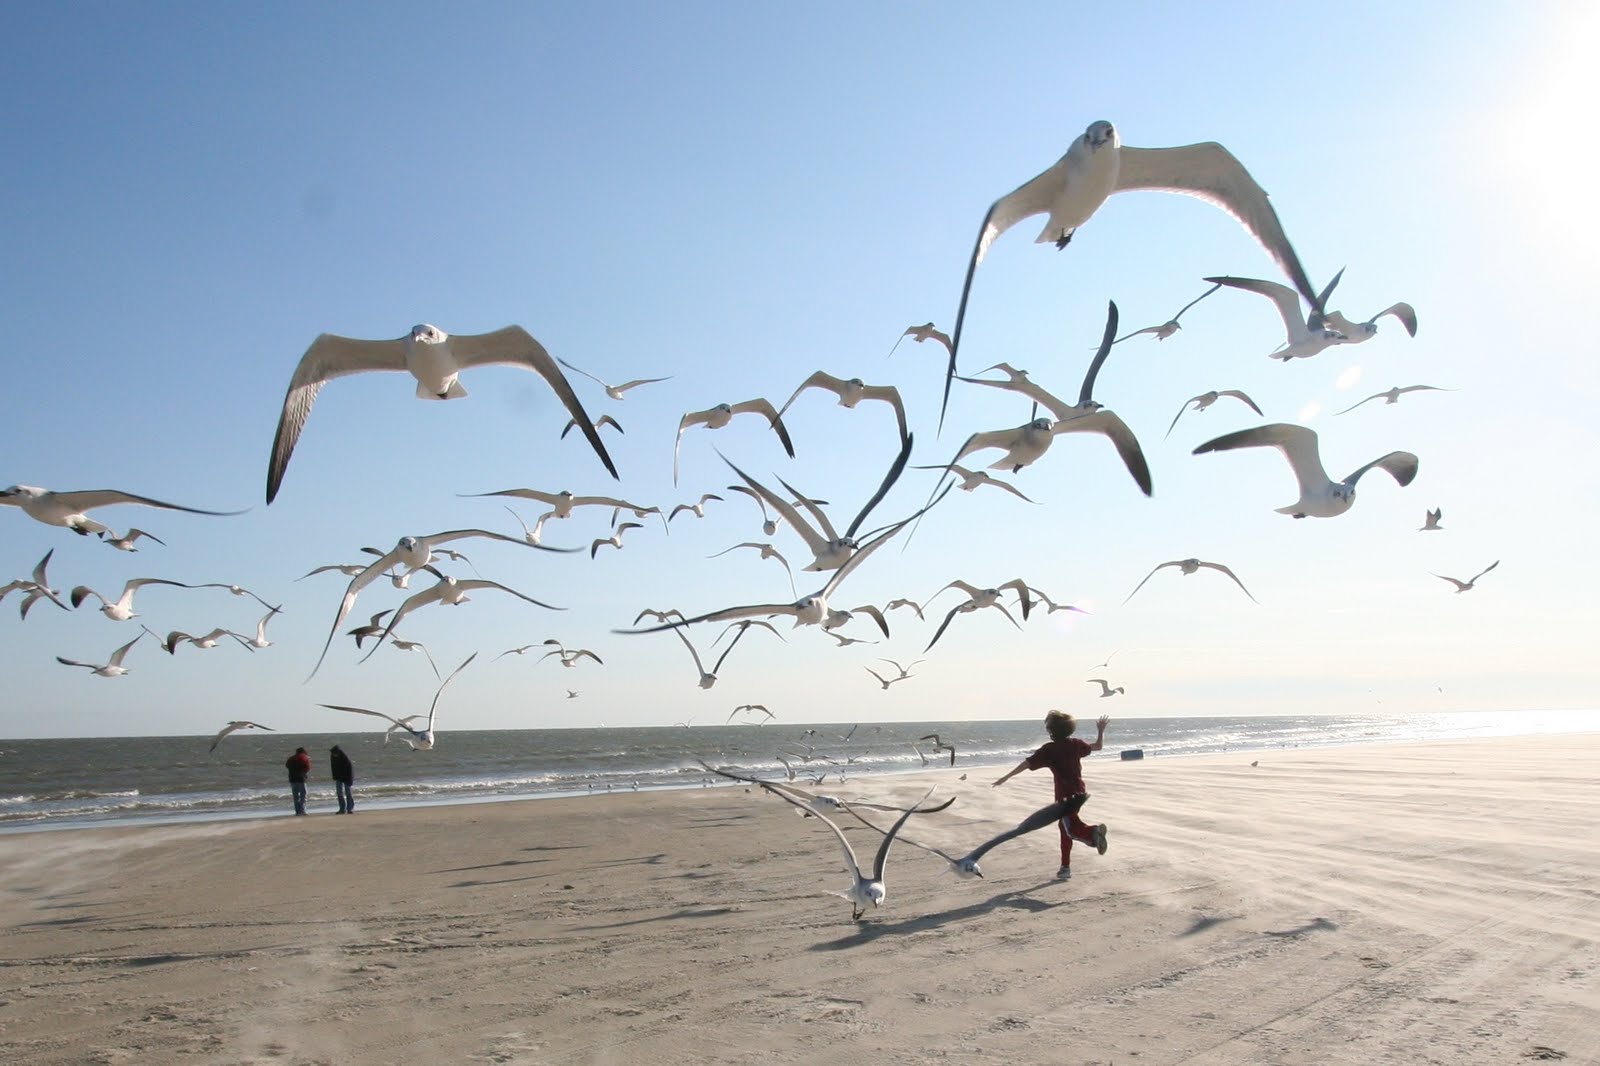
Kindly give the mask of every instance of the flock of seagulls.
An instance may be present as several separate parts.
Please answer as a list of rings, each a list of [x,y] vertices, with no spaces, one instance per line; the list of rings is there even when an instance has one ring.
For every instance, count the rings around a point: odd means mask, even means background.
[[[831,506],[777,477],[778,492],[717,452],[739,483],[726,488],[756,503],[765,540],[744,539],[710,557],[750,550],[784,567],[789,599],[763,594],[753,582],[747,601],[686,611],[644,608],[621,634],[674,633],[693,661],[698,688],[710,690],[744,634],[757,625],[784,639],[774,621],[820,630],[842,647],[890,638],[890,617],[921,621],[932,600],[953,589],[966,597],[946,610],[922,652],[928,655],[959,617],[995,610],[1020,630],[1038,606],[1050,613],[1082,609],[1052,598],[1020,577],[989,587],[952,579],[926,600],[897,599],[844,607],[840,588],[884,547],[939,512],[954,487],[968,494],[990,485],[1031,505],[1035,502],[1008,479],[1043,461],[1058,438],[1084,434],[1106,438],[1143,497],[1155,493],[1151,469],[1133,427],[1095,395],[1096,380],[1115,346],[1139,336],[1173,337],[1186,313],[1227,287],[1270,298],[1285,324],[1285,341],[1271,356],[1286,363],[1375,337],[1379,318],[1393,317],[1414,337],[1418,318],[1409,303],[1395,303],[1359,324],[1327,306],[1343,272],[1319,291],[1302,265],[1267,195],[1238,159],[1216,142],[1152,149],[1126,147],[1112,123],[1096,120],[1051,167],[994,201],[984,213],[966,270],[950,334],[929,322],[908,327],[895,342],[936,343],[947,355],[939,422],[943,427],[953,383],[1013,395],[1033,406],[1021,425],[969,431],[946,463],[910,464],[915,442],[899,387],[817,370],[801,381],[780,407],[762,396],[681,414],[673,447],[673,485],[683,473],[683,440],[689,429],[719,430],[741,415],[764,420],[791,459],[797,449],[783,417],[811,392],[824,391],[863,424],[892,409],[899,444],[876,491],[840,526],[827,510]],[[958,364],[977,267],[995,241],[1026,218],[1046,216],[1035,241],[1064,249],[1111,195],[1142,189],[1176,192],[1206,200],[1231,214],[1260,245],[1290,283],[1221,275],[1166,322],[1120,335],[1118,306],[1109,300],[1101,337],[1073,400],[1064,399],[1009,362],[962,374]],[[508,504],[520,533],[471,526],[398,537],[390,549],[351,546],[365,561],[317,566],[297,580],[332,571],[349,578],[308,682],[325,660],[362,593],[382,577],[409,596],[346,632],[365,660],[385,645],[422,653],[438,679],[439,670],[427,648],[395,633],[405,619],[424,606],[466,604],[471,593],[498,592],[545,612],[565,610],[487,576],[459,577],[445,568],[473,564],[459,549],[463,542],[507,544],[562,555],[583,550],[541,544],[546,522],[569,520],[580,507],[611,511],[611,534],[591,541],[588,554],[597,563],[602,546],[624,551],[624,536],[656,515],[666,533],[681,514],[705,519],[707,506],[734,498],[710,490],[666,510],[615,496],[516,487],[459,496],[527,501],[544,507],[531,526]],[[313,341],[291,373],[267,463],[266,504],[281,493],[288,465],[322,385],[336,378],[377,371],[410,373],[420,400],[454,400],[468,395],[459,378],[465,370],[486,365],[516,366],[539,373],[569,416],[561,437],[578,428],[608,475],[622,480],[598,431],[615,417],[592,419],[562,368],[597,384],[611,402],[620,402],[668,376],[634,378],[615,385],[552,354],[517,324],[486,334],[451,334],[421,323],[397,339],[364,340],[323,333]],[[1271,422],[1217,436],[1193,449],[1193,455],[1272,447],[1285,457],[1298,485],[1298,499],[1277,511],[1298,518],[1334,518],[1351,508],[1362,475],[1380,468],[1403,488],[1415,479],[1420,461],[1413,452],[1393,450],[1334,482],[1323,467],[1318,433],[1300,424]],[[206,650],[232,641],[252,651],[271,648],[266,629],[283,609],[239,586],[148,577],[129,578],[115,599],[79,584],[64,601],[46,578],[49,552],[27,577],[0,587],[0,599],[21,591],[23,619],[41,599],[72,611],[93,597],[111,622],[135,619],[134,596],[148,585],[190,590],[221,587],[267,608],[251,635],[220,626],[198,636],[175,629],[157,641],[171,654],[181,642]],[[134,526],[120,536],[88,513],[121,504],[205,516],[234,516],[111,489],[62,492],[19,484],[0,491],[0,503],[128,554],[165,540]],[[914,815],[927,816],[932,790],[885,830],[871,869],[861,866],[842,830],[814,803],[786,784],[744,777],[824,821],[842,846],[854,916],[884,901],[884,868],[891,845]],[[437,746],[437,709],[445,689],[480,653],[475,651],[440,681],[427,714],[402,717],[351,705],[320,704],[329,710],[383,719],[385,741],[396,736],[419,753]],[[907,470],[935,471],[926,501],[916,510],[870,521]],[[501,651],[494,660],[538,650],[567,669],[602,657],[553,638]],[[962,875],[978,875],[976,857],[1002,841],[1050,824],[1061,814],[1048,807],[968,855],[947,859]],[[1240,388],[1219,388],[1184,400],[1166,433],[1189,411],[1204,412],[1225,398],[1263,418],[1262,408]],[[1133,588],[1126,604],[1162,569],[1217,571],[1254,602],[1256,598],[1228,565],[1191,557],[1159,563]],[[102,664],[58,657],[58,662],[110,678],[129,673],[123,661],[149,630],[143,628]],[[733,634],[708,671],[690,632],[712,622],[729,624],[716,643]],[[880,657],[895,673],[863,667],[882,691],[913,679],[918,665]],[[762,726],[778,717],[763,704],[740,704],[727,718]],[[786,528],[806,554],[798,572],[776,541]],[[1345,410],[1419,391],[1451,391],[1414,384],[1375,394]],[[791,782],[796,773],[791,760],[837,764],[810,751],[778,756]],[[232,720],[213,738],[211,751],[233,732],[270,726]],[[935,734],[923,738],[954,765],[957,752]],[[1465,582],[1436,574],[1465,593],[1499,561]],[[1126,691],[1095,676],[1103,699]],[[1441,511],[1429,510],[1423,531],[1439,531]],[[822,583],[798,594],[805,573]],[[432,580],[424,589],[408,588],[419,573]]]

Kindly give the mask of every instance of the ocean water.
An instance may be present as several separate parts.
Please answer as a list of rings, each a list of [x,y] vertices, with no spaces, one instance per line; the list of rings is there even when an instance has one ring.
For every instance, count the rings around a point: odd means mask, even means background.
[[[809,775],[825,774],[827,783],[919,769],[925,765],[949,765],[949,754],[918,738],[934,732],[957,749],[957,767],[1010,765],[1044,741],[1041,720],[1011,721],[718,726],[441,732],[435,750],[415,753],[399,741],[385,745],[378,733],[300,734],[242,732],[229,735],[212,755],[209,736],[0,741],[0,832],[40,829],[260,816],[291,811],[284,760],[300,745],[313,757],[309,808],[335,810],[327,750],[339,743],[355,763],[357,804],[363,808],[580,795],[626,790],[696,787],[723,781],[706,773],[699,761],[776,778],[785,776],[784,758],[806,785]],[[1209,753],[1439,739],[1588,732],[1600,729],[1600,712],[1585,710],[1326,716],[1114,719],[1102,759],[1133,747],[1156,759]],[[1079,727],[1093,737],[1091,722]]]

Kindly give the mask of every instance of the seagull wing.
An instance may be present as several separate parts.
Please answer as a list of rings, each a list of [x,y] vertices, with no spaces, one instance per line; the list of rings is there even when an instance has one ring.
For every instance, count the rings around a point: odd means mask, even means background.
[[[266,500],[269,505],[278,492],[293,450],[323,383],[335,378],[370,371],[406,371],[405,344],[403,339],[379,341],[353,339],[325,333],[319,335],[303,355],[289,383],[272,448],[267,475]]]
[[[1310,282],[1266,193],[1238,160],[1225,147],[1212,141],[1178,147],[1153,149],[1120,147],[1117,191],[1148,189],[1180,193],[1199,197],[1228,212],[1252,234],[1318,312],[1322,309],[1319,295]]]
[[[1372,323],[1385,315],[1392,315],[1400,321],[1410,336],[1415,337],[1418,326],[1416,314],[1412,306],[1404,302],[1400,302],[1392,305],[1373,317]]]
[[[1253,602],[1257,602],[1254,597],[1230,568],[1222,564],[1204,561],[1200,561],[1198,566],[1216,570],[1228,576]]]
[[[771,427],[777,434],[788,457],[794,458],[795,453],[791,438],[778,412],[768,400],[759,397],[732,405],[733,414],[748,413],[758,413],[767,417]]]
[[[545,379],[584,434],[613,478],[620,477],[593,423],[558,365],[541,343],[520,326],[512,325],[494,332],[476,335],[452,335],[449,340],[451,351],[463,368],[486,365],[515,365],[532,369]]]
[[[473,661],[479,653],[475,652],[469,656],[442,682],[437,691],[430,706],[427,729],[431,731],[434,726],[437,704],[444,690],[455,677]]]
[[[1368,471],[1376,467],[1384,470],[1392,476],[1400,486],[1404,487],[1410,484],[1418,472],[1419,460],[1415,454],[1404,451],[1394,451],[1360,467],[1345,479],[1345,483],[1353,486]]]
[[[806,379],[794,392],[775,415],[780,418],[803,392],[810,388],[822,388],[830,390],[840,397],[844,396],[847,382],[823,371],[818,370]]]
[[[500,497],[514,497],[527,499],[544,503],[554,507],[558,505],[563,499],[559,494],[546,492],[527,488],[513,488],[491,492],[472,494],[460,494],[465,498],[476,498],[493,496]]]
[[[1091,414],[1056,422],[1052,428],[1052,434],[1059,435],[1081,432],[1097,432],[1110,439],[1133,479],[1146,497],[1152,496],[1152,482],[1149,468],[1140,446],[1130,427],[1110,409],[1101,409]]]
[[[1070,418],[1076,411],[1075,406],[1062,400],[1025,376],[1019,374],[1006,381],[999,381],[977,378],[959,378],[967,383],[1016,392],[1026,396],[1040,405],[1051,411],[1053,416],[1058,419]]]
[[[120,504],[135,504],[189,513],[216,516],[231,516],[246,513],[242,511],[230,511],[222,512],[198,509],[162,501],[118,490],[98,489],[50,493],[51,499],[81,512],[98,507]]]
[[[724,461],[750,488],[757,498],[772,506],[802,537],[813,554],[820,554],[827,546],[830,539],[835,539],[824,515],[801,494],[795,493],[830,532],[830,538],[825,538],[802,518],[794,506],[759,483],[722,455]]]
[[[1083,379],[1077,406],[1082,407],[1092,401],[1094,384],[1100,370],[1110,352],[1119,320],[1119,314],[1115,301],[1108,301],[1108,313],[1102,341]],[[1057,418],[1065,417],[1058,413]]]
[[[360,592],[380,574],[399,562],[400,556],[398,547],[379,558],[353,577],[347,588],[335,619],[331,627],[323,649],[307,680],[316,674],[325,657],[334,637],[349,614]]]
[[[964,863],[974,863],[990,850],[1002,843],[1019,836],[1045,828],[1058,822],[1071,811],[1082,805],[1084,798],[1074,797],[1067,800],[1058,801],[1031,814],[1012,829],[997,835],[979,846],[958,862],[958,866]]]
[[[851,613],[863,613],[868,615],[878,626],[885,637],[889,637],[890,633],[887,621],[881,610],[874,605],[869,604],[857,607],[851,609]]]
[[[563,359],[556,357],[556,362],[567,369],[577,373],[595,382],[605,388],[610,388],[608,384],[594,375],[577,367]]]
[[[1199,296],[1192,300],[1181,309],[1173,317],[1171,321],[1176,322],[1191,308],[1214,293],[1221,287],[1220,283],[1213,283],[1211,287]]]
[[[992,448],[999,448],[1009,451],[1017,446],[1024,427],[1013,428],[982,432],[972,434],[958,451],[951,465],[974,453]]]
[[[1498,560],[1491,564],[1472,578],[1469,584],[1474,584],[1480,578],[1496,568],[1500,564]]]
[[[1272,447],[1278,449],[1287,459],[1295,475],[1303,497],[1324,491],[1330,480],[1320,458],[1317,433],[1309,428],[1289,423],[1274,423],[1222,435],[1200,445],[1190,454],[1199,454],[1253,447]],[[1357,475],[1366,471],[1366,466]]]
[[[320,704],[329,709],[339,710],[344,712],[361,714],[381,718],[390,722],[395,726],[401,728],[406,728],[401,721],[381,712],[360,708],[338,705]]]
[[[1279,283],[1257,279],[1222,276],[1203,279],[1210,282],[1263,295],[1272,300],[1284,323],[1287,342],[1292,343],[1308,334],[1307,319],[1301,308],[1300,299],[1294,290]]]
[[[866,503],[845,531],[846,538],[852,537],[868,515],[887,494],[903,472],[911,453],[913,442],[912,435],[904,435],[902,448],[874,494]]]
[[[1219,390],[1218,396],[1226,396],[1236,398],[1245,404],[1260,417],[1263,413],[1257,404],[1246,394],[1239,390],[1228,389],[1230,390]]]
[[[703,676],[706,672],[697,651],[679,626],[671,626],[672,630],[678,635],[691,655],[698,671]],[[730,647],[737,642],[739,636],[736,636]],[[744,634],[742,628],[739,635]]]
[[[1337,415],[1341,415],[1357,408],[1373,400],[1382,398],[1387,394],[1383,393],[1377,393],[1349,407],[1334,413]]]
[[[1160,570],[1166,567],[1181,565],[1178,563],[1169,561],[1157,565],[1135,588],[1123,602],[1124,605],[1131,600],[1136,593],[1142,588],[1144,584]]]
[[[937,786],[929,789],[919,801],[901,814],[884,837],[874,861],[873,880],[882,881],[889,851],[896,836],[912,814],[918,813],[922,803],[929,799]]]
[[[958,605],[949,611],[924,650],[925,654],[934,646],[951,623],[956,615],[963,612],[964,608],[969,608],[970,601]]]
[[[1164,435],[1164,439],[1170,436],[1172,429],[1175,428],[1177,421],[1181,419],[1182,414],[1188,410],[1190,405],[1197,398],[1191,398],[1182,405],[1169,426],[1168,431]]]

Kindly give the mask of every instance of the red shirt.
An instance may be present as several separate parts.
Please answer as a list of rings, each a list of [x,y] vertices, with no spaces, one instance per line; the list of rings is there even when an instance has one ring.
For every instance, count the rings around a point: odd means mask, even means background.
[[[1052,772],[1054,780],[1054,798],[1059,801],[1070,796],[1084,794],[1087,790],[1082,776],[1081,759],[1091,754],[1093,750],[1087,742],[1077,738],[1068,738],[1065,742],[1049,741],[1024,761],[1029,771],[1048,767]]]

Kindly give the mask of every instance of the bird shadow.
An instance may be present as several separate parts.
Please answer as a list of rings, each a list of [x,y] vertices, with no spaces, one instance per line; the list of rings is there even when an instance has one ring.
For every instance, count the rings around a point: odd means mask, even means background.
[[[583,850],[585,845],[537,845],[519,849],[525,852],[539,852],[554,851],[577,850]]]
[[[667,921],[715,917],[736,912],[738,908],[732,907],[697,908],[686,908],[667,914],[613,923],[599,924],[577,927],[575,931],[593,931],[624,928]]]
[[[1023,910],[1033,914],[1048,911],[1064,904],[1066,900],[1051,902],[1034,898],[1029,894],[1058,883],[1052,879],[1027,888],[999,892],[986,899],[961,907],[892,922],[858,923],[851,934],[829,941],[818,942],[807,949],[813,951],[833,951],[856,947],[888,935],[902,936],[942,927],[952,923],[966,920],[1002,908]]]
[[[1178,938],[1183,938],[1193,936],[1220,924],[1231,921],[1237,920],[1238,916],[1212,916],[1198,915],[1187,929],[1177,934]]]
[[[635,865],[659,865],[667,859],[666,853],[658,853],[634,858],[621,858],[599,862],[594,865],[602,868]]]
[[[465,880],[452,883],[448,887],[456,889],[499,886],[537,880],[547,880],[555,875],[551,873],[537,873],[520,877],[516,877],[493,880]]]
[[[464,872],[473,870],[494,869],[524,865],[546,863],[554,860],[547,858],[537,858],[533,859],[506,859],[498,862],[429,871],[429,873]]]
[[[1297,927],[1285,930],[1266,930],[1264,935],[1283,938],[1295,937],[1318,931],[1336,931],[1340,927],[1335,923],[1322,917],[1318,917],[1305,924]]]

